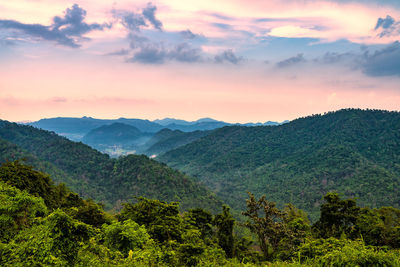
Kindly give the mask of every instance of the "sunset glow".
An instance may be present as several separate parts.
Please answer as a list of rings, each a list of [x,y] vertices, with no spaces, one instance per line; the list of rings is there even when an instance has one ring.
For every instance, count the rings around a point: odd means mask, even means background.
[[[104,1],[78,0],[72,5],[70,1],[58,0],[16,1],[0,1],[0,119],[15,121],[35,120],[46,117],[66,116],[75,117],[89,116],[101,118],[141,118],[152,119],[173,117],[190,120],[206,117],[233,122],[279,121],[349,107],[400,110],[400,5],[398,1],[281,0],[265,1],[152,1]]]

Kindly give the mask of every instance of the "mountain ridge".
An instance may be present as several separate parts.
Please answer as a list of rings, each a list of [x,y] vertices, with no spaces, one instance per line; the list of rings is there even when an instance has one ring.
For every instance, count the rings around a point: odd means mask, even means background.
[[[201,203],[211,210],[219,209],[221,203],[212,192],[192,178],[144,156],[131,155],[115,159],[99,152],[80,142],[73,142],[52,132],[5,121],[0,121],[0,138],[17,146],[30,153],[36,158],[41,161],[50,163],[68,176],[67,180],[58,179],[57,182],[62,182],[85,198],[91,198],[104,203],[108,209],[119,208],[122,202],[135,201],[134,196],[143,196],[151,198],[158,198],[165,201],[181,201],[183,209],[187,209]],[[9,156],[11,160],[23,158],[25,155],[17,155],[13,157]]]
[[[237,198],[243,198],[246,191],[251,191],[259,195],[265,194],[282,205],[291,201],[315,216],[320,200],[316,193],[320,195],[330,190],[338,190],[350,197],[359,197],[361,205],[374,201],[376,205],[399,205],[400,197],[395,189],[400,187],[400,112],[348,109],[329,113],[300,118],[289,123],[274,127],[257,126],[253,127],[229,126],[218,129],[203,138],[159,156],[158,160],[198,178],[215,191],[221,199],[235,208],[239,208]],[[368,194],[370,189],[375,195]],[[382,184],[377,183],[380,179]]]

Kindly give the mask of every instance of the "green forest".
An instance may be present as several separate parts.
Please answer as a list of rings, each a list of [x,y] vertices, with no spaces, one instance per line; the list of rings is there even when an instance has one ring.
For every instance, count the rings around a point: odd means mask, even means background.
[[[400,266],[400,210],[392,207],[369,208],[359,207],[354,199],[343,199],[340,194],[331,192],[324,195],[320,210],[320,217],[315,223],[311,224],[306,213],[289,203],[281,210],[266,197],[257,198],[250,192],[245,200],[245,208],[242,212],[244,219],[241,223],[234,219],[228,206],[222,205],[219,213],[214,214],[200,206],[183,212],[177,202],[167,202],[141,197],[134,203],[123,203],[121,211],[114,213],[105,212],[102,206],[89,199],[85,200],[62,184],[55,185],[50,176],[18,161],[4,163],[0,168],[0,266],[7,266]]]
[[[396,112],[348,109],[299,119],[283,125],[254,127],[230,126],[207,132],[182,133],[178,131],[164,130],[156,134],[150,143],[152,148],[167,152],[152,160],[144,155],[131,155],[112,158],[80,142],[73,142],[52,132],[5,121],[0,122],[0,266],[400,266],[400,114]]]
[[[56,183],[64,183],[82,197],[93,199],[104,204],[107,210],[118,209],[122,208],[121,203],[135,200],[132,196],[143,196],[169,202],[174,201],[179,201],[185,210],[199,205],[210,210],[216,210],[222,203],[210,190],[196,181],[191,177],[143,155],[130,155],[116,159],[100,152],[80,142],[73,142],[52,132],[42,130],[29,126],[20,125],[0,120],[0,161],[24,159],[39,170],[50,174]]]
[[[357,198],[360,205],[373,207],[390,206],[400,208],[400,113],[378,110],[345,109],[337,111],[300,118],[283,125],[268,127],[246,127],[234,126],[221,128],[198,140],[159,156],[158,160],[167,164],[196,178],[210,188],[223,201],[235,209],[242,210],[245,206],[246,191],[252,192],[259,197],[265,194],[281,208],[289,202],[308,212],[313,222],[318,218],[321,201],[321,196],[331,191],[341,192],[346,198]]]

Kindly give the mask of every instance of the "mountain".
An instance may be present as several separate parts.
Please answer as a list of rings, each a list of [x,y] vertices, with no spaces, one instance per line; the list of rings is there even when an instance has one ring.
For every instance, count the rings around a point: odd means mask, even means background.
[[[184,132],[177,130],[163,129],[152,136],[150,140],[143,146],[142,151],[145,154],[151,156],[160,154],[187,144],[207,135],[211,132],[209,131],[202,131]]]
[[[243,209],[243,204],[240,200],[246,196],[246,192],[250,191],[258,195],[266,194],[268,199],[275,201],[280,205],[290,202],[311,213],[312,218],[316,218],[321,200],[321,195],[333,190],[341,192],[347,197],[357,197],[362,205],[368,205],[374,207],[389,205],[400,207],[400,195],[397,191],[400,187],[400,113],[375,110],[361,110],[349,109],[330,113],[301,118],[279,126],[271,127],[262,126],[252,127],[230,126],[215,130],[208,135],[196,141],[161,155],[158,160],[196,177],[215,191],[221,199],[236,209]]]
[[[225,122],[219,121],[202,121],[204,122],[199,122],[194,124],[186,125],[182,125],[174,123],[166,125],[165,128],[167,128],[173,130],[179,130],[184,132],[201,131],[212,130],[226,126],[231,125],[231,124]]]
[[[162,129],[164,127],[156,123],[147,120],[135,119],[129,119],[121,118],[113,120],[101,119],[96,119],[89,117],[76,118],[60,117],[52,118],[44,119],[34,122],[27,124],[38,128],[55,132],[72,140],[76,141],[80,141],[83,137],[87,133],[96,128],[100,127],[104,125],[109,125],[115,123],[123,123],[135,127],[143,132],[150,132],[154,133]]]
[[[220,122],[222,121],[218,121],[211,118],[202,118],[195,121],[189,121],[171,118],[166,118],[162,119],[154,120],[153,122],[157,123],[163,126],[166,126],[170,124],[183,125],[192,125],[200,123],[209,122]]]
[[[158,119],[153,121],[153,122],[163,126],[167,126],[169,124],[188,125],[192,124],[192,122],[171,118],[166,118],[162,119]]]
[[[44,130],[53,131],[58,134],[64,136],[73,141],[82,141],[84,136],[88,134],[91,131],[102,126],[109,125],[116,123],[120,123],[132,126],[145,133],[155,133],[163,129],[179,130],[185,132],[212,130],[226,126],[233,125],[222,121],[218,121],[210,118],[204,118],[194,121],[188,121],[170,118],[152,121],[139,119],[128,119],[124,118],[114,119],[96,119],[89,117],[76,118],[60,117],[55,118],[50,118],[28,123],[27,124]],[[235,124],[238,125],[250,126],[267,125],[276,126],[288,122],[286,121],[281,123],[269,121],[265,123],[257,123]]]
[[[117,159],[112,159],[107,155],[99,152],[82,143],[73,142],[52,132],[45,131],[32,127],[0,120],[0,139],[6,140],[1,143],[8,156],[2,154],[1,161],[19,159],[31,155],[36,162],[43,165],[42,170],[49,173],[59,172],[56,182],[62,182],[85,198],[91,198],[104,203],[108,209],[120,207],[120,203],[134,200],[133,196],[142,196],[159,199],[165,201],[180,201],[184,210],[201,204],[209,210],[217,210],[222,203],[211,192],[199,183],[195,182],[192,178],[144,156],[131,155]],[[69,177],[64,180],[63,175]]]
[[[131,153],[135,152],[138,148],[140,146],[147,142],[153,134],[140,132],[140,130],[133,126],[121,123],[115,123],[108,125],[104,125],[98,128],[92,130],[82,138],[82,142],[89,145],[94,148],[100,151],[105,152],[109,152],[116,149],[127,151],[132,151]]]
[[[41,160],[35,156],[28,152],[22,149],[16,145],[5,140],[0,138],[0,163],[8,161],[23,160],[25,163],[35,167],[37,170],[48,173],[52,178],[55,181],[59,183],[64,182],[64,183],[73,184],[74,182],[66,173],[58,168],[53,164],[47,161]]]
[[[241,124],[237,124],[235,125],[246,126],[252,127],[255,126],[276,126],[290,122],[287,120],[281,122],[269,121],[268,121],[264,123],[259,122],[257,123],[249,123]]]

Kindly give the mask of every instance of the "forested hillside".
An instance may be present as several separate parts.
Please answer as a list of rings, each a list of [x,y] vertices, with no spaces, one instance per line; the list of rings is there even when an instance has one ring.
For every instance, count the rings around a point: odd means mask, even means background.
[[[197,183],[191,178],[162,164],[143,156],[131,155],[117,159],[112,159],[107,155],[99,152],[84,144],[70,141],[53,133],[42,130],[5,121],[0,121],[0,138],[8,141],[1,143],[6,153],[1,156],[1,161],[18,159],[26,157],[31,158],[30,163],[44,171],[55,175],[57,182],[64,182],[83,197],[92,198],[105,204],[107,209],[119,208],[121,202],[133,200],[135,196],[142,196],[155,198],[165,201],[180,201],[183,208],[187,209],[201,204],[211,210],[216,210],[221,204],[209,190]]]
[[[148,142],[144,144],[142,148],[139,152],[143,153],[150,156],[153,155],[157,155],[190,143],[204,136],[208,135],[212,131],[204,131],[184,132],[177,130],[163,129],[152,136]]]
[[[227,206],[222,206],[222,212],[214,215],[200,206],[185,212],[181,210],[178,202],[167,203],[154,199],[140,198],[137,203],[124,203],[121,211],[114,215],[105,212],[102,207],[93,201],[83,199],[63,185],[55,185],[50,177],[16,161],[3,164],[0,168],[0,266],[178,266],[313,266],[379,266],[396,267],[400,265],[400,210],[390,207],[376,209],[360,208],[354,199],[342,199],[335,192],[325,195],[318,221],[311,225],[305,212],[290,204],[283,209],[277,208],[275,204],[264,197],[256,198],[250,192],[246,200],[246,207],[242,213],[247,220],[242,224],[236,222]],[[244,237],[240,232],[247,232]]]
[[[198,178],[211,188],[227,203],[237,209],[243,208],[243,200],[248,190],[258,195],[266,194],[269,199],[275,201],[280,205],[290,202],[311,213],[312,218],[316,219],[321,200],[321,195],[333,190],[341,192],[347,197],[357,197],[361,205],[369,205],[373,207],[388,205],[399,207],[400,201],[400,113],[375,110],[360,110],[350,109],[298,119],[283,125],[272,127],[242,127],[238,126],[226,127],[214,131],[208,136],[160,156],[159,160]]]
[[[141,132],[140,130],[133,126],[121,123],[113,123],[113,124],[101,126],[90,131],[90,132],[83,136],[82,142],[102,152],[108,152],[109,155],[114,150],[120,149],[122,154],[122,150],[132,153],[136,152],[140,147],[150,139],[153,134]]]

